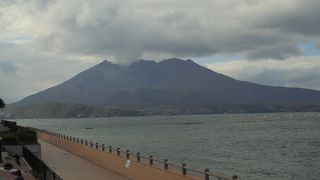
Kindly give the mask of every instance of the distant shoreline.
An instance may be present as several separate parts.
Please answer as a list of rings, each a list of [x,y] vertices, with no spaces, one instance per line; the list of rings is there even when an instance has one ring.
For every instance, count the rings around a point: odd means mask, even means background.
[[[161,117],[180,116],[195,116],[200,115],[198,116],[205,115],[218,115],[216,116],[223,115],[236,115],[255,114],[276,114],[295,113],[320,113],[320,111],[314,111],[312,112],[304,111],[302,112],[252,112],[234,113],[216,113],[190,114],[178,114],[168,115],[164,114],[160,115],[154,114],[156,115],[149,115],[131,116],[111,116],[93,117],[56,117],[52,118],[48,117],[43,117],[37,118],[39,117],[29,118],[4,118],[7,119],[11,120],[18,119],[16,120],[31,119],[90,119],[109,118],[125,118],[144,117]],[[197,123],[196,121],[195,123]]]

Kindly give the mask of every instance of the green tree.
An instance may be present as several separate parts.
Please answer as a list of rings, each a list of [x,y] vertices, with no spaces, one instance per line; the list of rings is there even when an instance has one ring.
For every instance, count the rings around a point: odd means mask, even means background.
[[[0,97],[0,108],[4,108],[6,104],[5,103]]]

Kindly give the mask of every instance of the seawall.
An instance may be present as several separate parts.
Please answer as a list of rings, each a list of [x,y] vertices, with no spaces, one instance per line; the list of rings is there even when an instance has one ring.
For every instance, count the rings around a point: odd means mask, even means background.
[[[173,171],[165,170],[153,165],[148,165],[144,163],[139,162],[131,158],[128,166],[128,159],[124,157],[111,153],[109,153],[103,150],[98,148],[94,148],[89,145],[89,146],[72,141],[67,140],[63,138],[60,138],[52,134],[45,132],[41,131],[37,131],[38,138],[56,146],[69,152],[73,154],[88,160],[104,168],[112,171],[130,179],[163,180],[203,180],[203,177],[198,177],[187,175],[183,175]]]

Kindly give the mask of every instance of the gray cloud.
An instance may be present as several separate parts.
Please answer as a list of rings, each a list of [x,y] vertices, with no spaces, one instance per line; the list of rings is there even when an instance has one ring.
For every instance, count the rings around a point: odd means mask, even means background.
[[[288,43],[283,43],[285,44],[277,43],[279,44],[268,45],[270,46],[264,45],[266,46],[259,47],[253,50],[249,50],[245,53],[248,58],[251,59],[274,59],[283,60],[295,55],[302,55],[303,53],[301,49],[301,48],[296,45]]]
[[[261,18],[261,16],[255,21],[258,25],[264,28],[274,28],[286,33],[294,33],[309,36],[316,36],[320,35],[320,23],[319,25],[320,4],[318,0],[310,0],[306,1],[293,1],[293,3],[290,1],[285,1],[279,6],[273,6],[274,8],[273,12],[271,13],[266,10],[263,14],[268,15]]]
[[[296,0],[272,0],[268,1],[248,0],[237,1],[205,0],[200,2],[190,1],[155,1],[151,2],[146,0],[134,1],[121,0],[99,1],[92,3],[86,0],[78,1],[64,1],[60,0],[52,1],[34,1],[11,2],[1,6],[2,17],[12,29],[18,31],[22,29],[33,36],[39,47],[43,50],[69,55],[109,57],[115,61],[131,61],[142,58],[152,58],[156,53],[163,58],[172,56],[183,57],[191,57],[207,56],[215,54],[227,54],[244,53],[250,59],[283,59],[303,53],[298,47],[304,41],[309,41],[311,37],[318,36],[320,31],[320,26],[317,22],[320,17],[320,4],[315,0],[300,1]],[[13,14],[5,15],[8,10],[12,10]]]
[[[204,0],[200,1],[182,0],[169,1],[165,0],[114,0],[102,1],[76,0],[24,0],[20,1],[10,0],[1,0],[0,5],[0,72],[6,74],[8,78],[0,77],[0,83],[1,89],[7,89],[9,99],[14,100],[56,84],[103,59],[107,59],[117,63],[129,63],[141,59],[148,59],[157,60],[174,57],[189,58],[196,58],[214,55],[225,55],[244,54],[248,60],[258,60],[273,59],[282,60],[303,54],[300,45],[310,41],[317,43],[318,48],[320,43],[320,26],[317,20],[320,19],[320,6],[317,0],[264,0]],[[39,71],[45,72],[45,75],[38,76]],[[60,67],[57,70],[51,67]]]
[[[8,75],[13,74],[15,73],[17,69],[15,68],[17,68],[15,64],[12,62],[1,62],[0,60],[0,74],[8,76]]]
[[[58,84],[68,79],[77,73],[97,63],[95,61],[84,60],[78,59],[76,60],[72,57],[68,57],[56,55],[37,53],[37,49],[26,47],[19,45],[13,45],[8,49],[0,49],[0,97],[4,99],[8,103],[10,103],[21,99],[24,97],[50,87]]]
[[[286,60],[280,61],[273,60],[259,61],[250,61],[240,60],[210,64],[206,65],[211,69],[217,71],[240,80],[242,80],[268,85],[295,87],[306,88],[320,90],[320,85],[319,81],[320,73],[320,57],[299,57],[297,58],[291,58]]]

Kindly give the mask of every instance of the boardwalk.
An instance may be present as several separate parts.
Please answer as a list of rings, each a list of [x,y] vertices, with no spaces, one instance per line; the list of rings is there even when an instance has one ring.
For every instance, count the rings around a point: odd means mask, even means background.
[[[38,139],[38,141],[41,145],[42,150],[42,154],[41,154],[43,161],[59,175],[65,180],[80,180],[97,179],[124,180],[128,180],[128,178],[123,177],[111,171],[105,169],[84,159],[74,155],[68,152],[50,144],[42,140]]]

